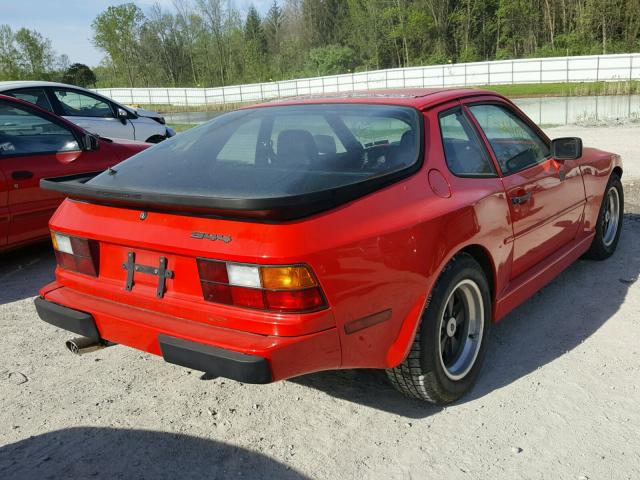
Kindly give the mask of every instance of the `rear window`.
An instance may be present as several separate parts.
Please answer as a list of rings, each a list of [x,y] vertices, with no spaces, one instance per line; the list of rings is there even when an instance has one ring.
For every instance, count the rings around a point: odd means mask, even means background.
[[[383,105],[343,104],[323,104],[268,107],[242,110],[223,115],[203,125],[183,133],[142,152],[89,181],[87,185],[114,188],[139,193],[159,193],[170,195],[241,199],[277,198],[301,195],[357,184],[405,170],[417,164],[421,138],[419,112],[413,108]]]

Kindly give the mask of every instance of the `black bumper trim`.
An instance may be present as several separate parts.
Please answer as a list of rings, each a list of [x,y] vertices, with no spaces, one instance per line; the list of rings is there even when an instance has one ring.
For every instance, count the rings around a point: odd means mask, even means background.
[[[225,377],[245,383],[262,384],[272,382],[272,376],[268,361],[262,357],[242,353],[198,343],[166,335],[159,335],[158,339],[164,360],[170,363],[205,372],[211,375]]]
[[[101,339],[94,320],[91,314],[66,307],[60,305],[46,300],[38,296],[34,301],[37,313],[42,320],[55,326],[82,336],[97,339]]]

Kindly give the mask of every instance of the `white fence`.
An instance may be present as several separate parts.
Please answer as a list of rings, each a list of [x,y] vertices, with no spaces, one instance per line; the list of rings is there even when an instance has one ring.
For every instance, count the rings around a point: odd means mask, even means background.
[[[359,90],[417,87],[445,87],[535,83],[640,80],[640,53],[608,55],[561,57],[466,63],[431,66],[401,68],[254,84],[208,88],[117,88],[97,89],[96,91],[122,103],[136,105],[166,105],[197,106],[217,104],[253,102],[292,96],[347,92]]]

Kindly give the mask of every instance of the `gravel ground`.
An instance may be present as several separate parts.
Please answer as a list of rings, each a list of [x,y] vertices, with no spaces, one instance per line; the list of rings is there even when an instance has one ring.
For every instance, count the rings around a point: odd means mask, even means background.
[[[297,478],[596,479],[640,479],[640,384],[640,285],[637,281],[640,270],[640,188],[640,160],[634,152],[640,147],[640,128],[565,128],[549,129],[550,136],[579,135],[589,144],[622,153],[626,161],[625,178],[627,213],[618,252],[606,262],[579,261],[495,327],[483,374],[473,392],[454,406],[439,408],[403,398],[390,387],[381,371],[345,371],[320,373],[265,386],[245,385],[223,379],[205,380],[196,372],[167,364],[156,357],[118,346],[77,358],[62,347],[70,335],[38,320],[31,300],[38,288],[52,277],[54,260],[46,244],[0,256],[0,479],[84,478]]]

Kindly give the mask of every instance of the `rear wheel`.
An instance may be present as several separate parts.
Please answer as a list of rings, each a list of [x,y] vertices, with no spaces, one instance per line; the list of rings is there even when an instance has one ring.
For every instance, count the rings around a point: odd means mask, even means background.
[[[465,253],[457,255],[447,264],[435,286],[428,304],[423,313],[418,331],[408,356],[399,366],[387,370],[388,376],[394,386],[405,395],[439,404],[445,404],[455,401],[467,392],[477,379],[485,353],[491,320],[491,300],[488,283],[481,267],[473,257]]]
[[[585,255],[588,259],[603,260],[611,256],[616,249],[620,237],[623,221],[624,199],[623,188],[620,179],[616,174],[612,174],[607,186],[596,224],[595,235],[589,250]]]

